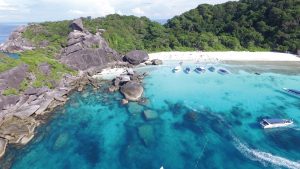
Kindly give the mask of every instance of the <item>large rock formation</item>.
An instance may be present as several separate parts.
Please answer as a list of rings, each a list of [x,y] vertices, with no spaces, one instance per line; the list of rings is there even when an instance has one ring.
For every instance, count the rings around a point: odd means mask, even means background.
[[[0,126],[0,137],[3,138],[7,139],[9,143],[16,143],[25,144],[27,143],[33,138],[34,134],[34,130],[38,123],[32,118],[22,119],[15,117],[9,117],[11,118],[7,118],[5,121],[4,120]]]
[[[26,26],[22,26],[18,28],[13,32],[11,34],[9,37],[8,41],[2,44],[0,44],[0,51],[4,51],[12,53],[17,52],[19,52],[27,50],[31,50],[35,48],[33,44],[29,41],[22,37],[23,32],[25,32],[26,28]]]
[[[7,90],[5,89],[12,88],[19,88],[19,87],[21,83],[26,77],[28,69],[28,65],[24,64],[22,64],[14,68],[9,70],[2,73],[0,73],[0,91]]]
[[[143,89],[142,85],[139,83],[134,81],[130,81],[128,82],[124,85],[122,86],[120,92],[124,95],[127,100],[132,101],[138,101],[141,97],[143,93],[144,90]]]
[[[83,24],[81,19],[75,19],[70,25],[70,26],[73,30],[82,31],[84,30]]]
[[[60,57],[61,61],[70,67],[76,70],[86,70],[92,67],[105,65],[110,62],[121,61],[121,58],[117,52],[110,48],[105,40],[101,37],[100,33],[96,33],[96,35],[94,35],[84,29],[81,19],[76,19],[78,20],[73,21],[71,25],[70,25],[74,30],[69,34],[68,38],[67,45],[62,51]]]
[[[124,58],[125,60],[134,65],[137,65],[146,61],[149,59],[149,55],[144,51],[139,50],[136,50],[132,51],[126,54]]]

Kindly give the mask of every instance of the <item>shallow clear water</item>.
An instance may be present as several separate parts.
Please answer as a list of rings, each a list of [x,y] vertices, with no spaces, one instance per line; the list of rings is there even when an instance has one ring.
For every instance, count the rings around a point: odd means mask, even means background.
[[[285,94],[280,90],[284,87],[299,89],[300,76],[269,73],[258,75],[241,70],[237,71],[233,67],[227,66],[230,71],[235,73],[224,75],[208,72],[200,75],[193,72],[187,74],[180,72],[175,74],[171,72],[172,66],[163,66],[161,67],[152,67],[142,70],[151,73],[144,81],[145,87],[145,96],[149,101],[143,105],[132,103],[126,106],[120,105],[121,95],[117,93],[113,94],[106,93],[107,85],[98,91],[89,89],[81,93],[74,93],[67,104],[57,110],[49,123],[39,128],[37,135],[31,143],[22,149],[11,147],[8,154],[3,160],[11,160],[13,169],[40,169],[76,168],[85,169],[95,168],[126,169],[158,169],[162,165],[166,169],[201,169],[227,169],[240,168],[247,169],[270,168],[300,168],[300,130],[299,126],[300,118],[300,99]],[[259,127],[258,122],[265,117],[289,118],[295,120],[295,125],[291,128],[264,130]],[[155,111],[159,114],[158,120],[146,121],[143,117],[142,112],[149,109]]]

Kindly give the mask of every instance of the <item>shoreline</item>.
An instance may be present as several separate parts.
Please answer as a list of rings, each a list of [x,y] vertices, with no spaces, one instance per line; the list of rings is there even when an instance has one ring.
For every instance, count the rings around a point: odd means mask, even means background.
[[[153,53],[149,54],[149,60],[153,60],[157,59],[165,61],[194,61],[211,62],[234,63],[238,65],[245,63],[254,63],[259,62],[263,64],[260,65],[264,65],[263,63],[270,63],[274,62],[279,65],[284,62],[288,64],[293,63],[300,66],[300,58],[295,55],[289,54],[269,52],[160,52],[158,53]],[[83,72],[79,73],[79,75],[75,76],[68,77],[61,80],[61,86],[53,90],[50,90],[42,94],[46,99],[40,103],[45,105],[37,109],[27,116],[20,119],[24,119],[32,117],[35,119],[39,114],[43,116],[49,114],[57,107],[64,105],[72,92],[77,90],[79,92],[83,91],[86,85],[90,84],[97,89],[97,83],[89,78],[96,79],[111,80],[112,78],[121,74],[127,69],[128,69],[128,65],[121,65],[114,63],[116,64],[110,64],[97,70],[98,71],[90,70]],[[35,123],[32,131],[28,135],[28,137],[21,137],[20,142],[12,143],[19,145],[24,145],[28,143],[34,136],[34,129],[39,126],[40,120],[36,120],[37,124]],[[14,115],[14,112],[9,111],[4,114],[2,121],[0,118],[0,124],[3,123],[6,115]],[[4,156],[5,151],[7,143],[2,145],[4,148],[4,152],[1,153],[1,156]],[[134,69],[139,68],[139,66],[146,67],[148,66],[144,64],[137,65]],[[4,136],[2,141],[8,140]],[[271,58],[274,54],[278,57]],[[22,107],[23,104],[19,105],[14,106]],[[265,56],[261,57],[262,53]],[[224,53],[226,56],[222,57]],[[50,98],[45,96],[50,96]],[[17,110],[18,108],[13,109]],[[281,56],[285,56],[284,58]]]
[[[150,53],[149,56],[149,60],[158,59],[162,60],[187,61],[200,61],[209,62],[230,61],[250,61],[248,62],[257,61],[265,61],[284,62],[282,61],[291,62],[300,62],[300,57],[296,55],[292,54],[285,53],[271,52],[250,52],[246,51],[238,52],[234,51],[216,52],[209,52],[195,51],[183,52],[174,51],[170,52],[164,52]]]

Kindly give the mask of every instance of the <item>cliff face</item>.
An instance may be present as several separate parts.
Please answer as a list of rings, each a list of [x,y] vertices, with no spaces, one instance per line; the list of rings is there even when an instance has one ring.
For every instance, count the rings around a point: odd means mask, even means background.
[[[93,67],[97,66],[101,66],[105,65],[110,62],[121,61],[120,55],[114,50],[109,47],[107,43],[102,37],[100,32],[98,32],[94,35],[84,29],[81,19],[76,19],[78,20],[73,21],[70,26],[74,30],[69,33],[67,44],[66,48],[63,48],[61,53],[59,57],[62,63],[66,64],[71,68],[77,70],[86,70]]]
[[[3,51],[12,53],[17,52],[21,52],[27,50],[31,50],[35,48],[33,44],[24,38],[22,36],[23,32],[26,30],[26,26],[22,26],[13,31],[9,37],[8,41],[2,44],[0,44],[0,51]]]

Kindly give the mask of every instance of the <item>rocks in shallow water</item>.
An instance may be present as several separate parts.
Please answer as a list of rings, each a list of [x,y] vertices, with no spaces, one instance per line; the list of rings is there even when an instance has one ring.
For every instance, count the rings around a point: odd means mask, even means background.
[[[0,138],[0,159],[5,153],[6,148],[8,141],[8,140],[3,138]]]
[[[151,61],[152,65],[162,65],[163,64],[162,60],[156,59],[155,59]]]
[[[142,139],[143,143],[147,146],[152,145],[150,144],[154,143],[155,140],[154,131],[153,127],[150,125],[143,125],[139,127],[138,130],[138,134],[141,139]]]
[[[130,102],[126,99],[122,99],[121,102],[122,105],[125,105],[129,103]]]
[[[137,65],[144,62],[149,59],[149,55],[144,51],[139,50],[136,50],[132,51],[126,54],[125,56],[125,60],[134,65]]]
[[[185,114],[184,117],[185,120],[195,122],[197,121],[199,117],[198,118],[198,113],[196,112],[189,112]]]
[[[130,102],[132,103],[128,103],[128,112],[132,115],[137,115],[142,113],[144,109],[144,107],[134,102]]]
[[[127,82],[125,85],[124,84],[121,88],[121,92],[125,97],[127,100],[132,101],[138,101],[141,97],[143,93],[144,90],[142,86],[138,82],[132,81]]]
[[[69,135],[67,133],[63,133],[59,135],[56,140],[53,146],[54,151],[55,150],[58,150],[64,147],[66,144],[69,138]]]
[[[11,143],[27,144],[33,137],[35,127],[39,124],[32,118],[21,119],[17,117],[15,117],[14,116],[8,118],[3,121],[0,127],[0,137],[6,139]]]
[[[144,116],[146,120],[154,120],[158,118],[158,113],[154,111],[150,110],[145,110],[144,112]]]

